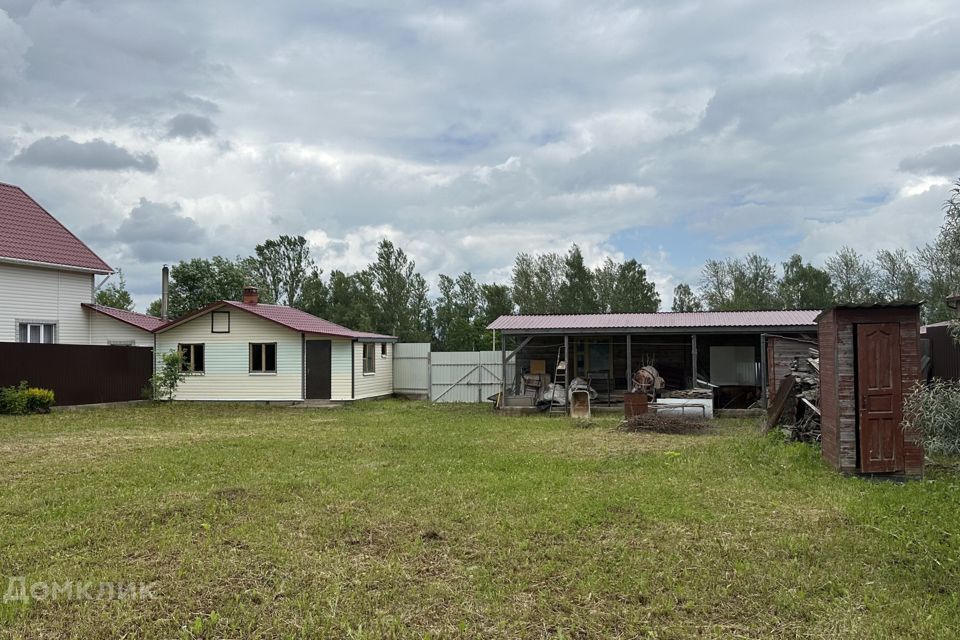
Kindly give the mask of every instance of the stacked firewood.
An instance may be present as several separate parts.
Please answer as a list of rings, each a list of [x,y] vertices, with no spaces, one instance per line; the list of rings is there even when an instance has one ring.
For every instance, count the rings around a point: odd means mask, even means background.
[[[780,383],[777,393],[768,406],[767,429],[779,424],[781,431],[789,441],[819,442],[821,435],[819,373],[819,354],[817,349],[811,348],[809,358],[795,358],[789,367],[791,371]]]

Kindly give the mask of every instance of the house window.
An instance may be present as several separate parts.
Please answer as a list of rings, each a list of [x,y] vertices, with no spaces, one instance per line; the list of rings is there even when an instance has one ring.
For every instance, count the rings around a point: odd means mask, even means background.
[[[250,343],[249,348],[249,369],[250,373],[276,373],[276,343]]]
[[[363,374],[375,374],[375,365],[376,343],[363,343]]]
[[[22,322],[18,324],[18,339],[20,342],[37,343],[54,343],[56,335],[56,324],[52,323],[32,322]]]
[[[211,333],[230,333],[230,311],[215,311],[211,313]]]
[[[188,373],[204,373],[205,369],[205,345],[201,343],[197,344],[179,344],[178,348],[182,355],[182,371]]]
[[[386,358],[388,354],[387,343],[381,343],[380,346],[380,352],[381,358]]]

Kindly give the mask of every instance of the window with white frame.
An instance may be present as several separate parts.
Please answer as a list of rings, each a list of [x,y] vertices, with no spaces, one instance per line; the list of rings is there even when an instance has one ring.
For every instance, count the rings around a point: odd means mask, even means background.
[[[37,343],[56,343],[56,323],[34,322],[18,322],[18,339],[20,342]]]
[[[381,358],[386,358],[388,355],[388,350],[387,343],[381,343],[380,346],[380,352]]]
[[[376,352],[376,343],[363,343],[363,374],[375,374],[376,362],[375,358]]]

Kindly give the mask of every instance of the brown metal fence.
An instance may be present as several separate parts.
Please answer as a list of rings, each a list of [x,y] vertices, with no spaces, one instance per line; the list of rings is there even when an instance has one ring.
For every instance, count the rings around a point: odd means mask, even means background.
[[[950,326],[928,326],[926,335],[929,341],[932,366],[931,373],[932,377],[944,379],[960,380],[960,346],[955,342],[950,334]]]
[[[0,387],[17,385],[24,379],[32,386],[54,390],[57,405],[73,405],[136,400],[141,399],[143,390],[152,375],[152,349],[147,347],[53,344],[0,343]]]

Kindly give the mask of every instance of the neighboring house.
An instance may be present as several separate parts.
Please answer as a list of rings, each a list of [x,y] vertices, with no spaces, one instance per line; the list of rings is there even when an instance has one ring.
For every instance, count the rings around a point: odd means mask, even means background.
[[[187,400],[296,401],[315,399],[342,401],[391,395],[393,391],[393,347],[396,337],[352,330],[290,307],[258,303],[257,289],[248,286],[243,293],[243,302],[221,301],[210,304],[155,330],[155,356],[159,367],[163,354],[180,350],[184,355],[185,380],[179,384],[175,398]]]
[[[91,340],[88,317],[80,304],[93,302],[95,274],[111,274],[114,270],[21,189],[12,185],[0,183],[0,341],[89,344]]]
[[[145,314],[94,304],[83,303],[82,306],[87,312],[88,321],[90,326],[91,344],[106,345],[154,347],[154,336],[153,331],[163,326],[167,323],[159,318]]]
[[[153,346],[152,330],[163,323],[159,319],[141,314],[111,309],[94,304],[96,276],[112,274],[114,270],[20,188],[0,182],[0,342],[28,342],[45,343]]]

